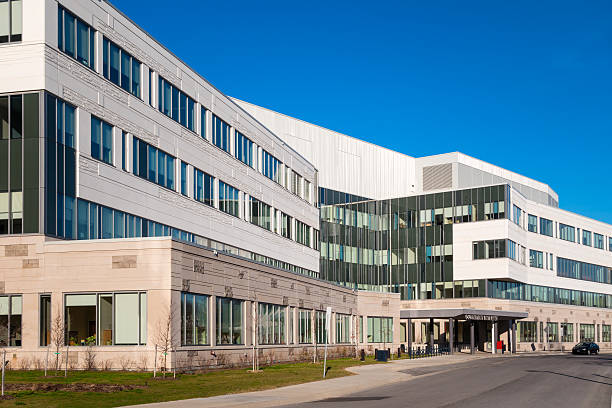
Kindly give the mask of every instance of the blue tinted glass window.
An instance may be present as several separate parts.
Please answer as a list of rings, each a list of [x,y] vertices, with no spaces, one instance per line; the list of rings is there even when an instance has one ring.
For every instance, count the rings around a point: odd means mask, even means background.
[[[182,126],[186,127],[187,125],[187,99],[185,94],[181,92],[182,93],[179,93],[180,97],[179,98],[180,103],[179,110],[179,121]]]
[[[75,26],[76,22],[74,16],[65,11],[64,16],[64,52],[73,57],[75,56]]]
[[[76,222],[75,215],[75,198],[67,196],[64,197],[65,201],[65,238],[70,239],[75,239],[74,234],[75,220]]]
[[[76,57],[78,61],[86,65],[89,65],[89,55],[90,57],[89,48],[89,27],[85,23],[80,20],[77,20],[77,55]]]
[[[176,121],[178,122],[179,120],[179,92],[177,88],[175,87],[171,87],[172,98],[171,109],[172,109],[171,114],[171,118]]]
[[[124,215],[122,212],[118,211],[114,211],[114,238],[124,238]]]
[[[114,222],[113,217],[113,213],[112,209],[105,207],[101,207],[101,235],[102,239],[108,239],[113,238],[113,226]]]
[[[102,161],[112,165],[112,157],[113,137],[112,133],[114,128],[107,123],[102,121],[102,142],[103,144],[102,149]]]
[[[64,144],[69,147],[74,147],[75,130],[76,126],[75,121],[75,108],[69,104],[65,104],[65,131]]]
[[[87,202],[79,199],[77,205],[77,239],[81,240],[89,238],[88,219],[89,221],[88,207],[89,207]]]
[[[187,163],[183,162],[181,162],[181,194],[186,195],[188,195],[187,184]]]
[[[141,64],[136,59],[132,59],[132,87],[131,91],[134,96],[140,97],[141,91]]]
[[[100,120],[92,116],[91,121],[91,156],[97,159],[101,159],[101,124]]]
[[[130,92],[131,88],[130,73],[131,75],[131,60],[130,55],[122,51],[121,54],[121,74],[120,76],[121,80],[120,87],[129,92]]]
[[[158,162],[157,166],[158,178],[157,183],[163,186],[167,185],[166,184],[166,154],[161,151],[158,151]]]
[[[166,173],[166,187],[170,189],[174,190],[175,186],[175,166],[175,162],[174,158],[168,155],[166,155],[167,170]]]
[[[119,47],[114,44],[115,43],[110,43],[110,75],[109,80],[114,83],[118,85],[120,84],[120,54]]]
[[[156,177],[157,152],[157,150],[152,146],[148,146],[148,180],[153,182],[157,182]]]

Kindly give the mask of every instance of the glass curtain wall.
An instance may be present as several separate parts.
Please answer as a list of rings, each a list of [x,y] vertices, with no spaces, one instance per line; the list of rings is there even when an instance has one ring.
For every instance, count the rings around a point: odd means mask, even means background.
[[[462,282],[457,285],[453,280],[452,225],[459,223],[507,218],[508,189],[506,185],[494,186],[376,201],[369,201],[321,207],[321,246],[320,271],[323,279],[361,290],[379,291],[400,293],[402,300],[444,298],[462,296],[464,287]],[[481,296],[486,292],[483,280],[477,290]]]

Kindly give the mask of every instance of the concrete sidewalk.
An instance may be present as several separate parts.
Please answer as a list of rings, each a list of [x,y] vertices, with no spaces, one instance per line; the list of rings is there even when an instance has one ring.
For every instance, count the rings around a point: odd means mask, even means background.
[[[262,408],[301,403],[351,394],[398,382],[410,380],[415,377],[400,371],[416,368],[452,365],[484,358],[496,358],[490,354],[459,354],[411,360],[394,360],[387,364],[376,364],[352,367],[346,369],[358,375],[349,376],[282,387],[268,390],[208,397],[132,406],[139,407],[162,408],[185,407],[190,408],[195,407],[218,408],[245,407]]]

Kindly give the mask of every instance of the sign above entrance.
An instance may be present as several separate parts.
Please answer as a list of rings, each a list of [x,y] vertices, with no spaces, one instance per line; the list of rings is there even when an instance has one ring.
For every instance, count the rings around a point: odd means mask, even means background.
[[[487,315],[486,315],[466,314],[464,315],[466,320],[470,320],[489,321],[497,321],[499,316]]]

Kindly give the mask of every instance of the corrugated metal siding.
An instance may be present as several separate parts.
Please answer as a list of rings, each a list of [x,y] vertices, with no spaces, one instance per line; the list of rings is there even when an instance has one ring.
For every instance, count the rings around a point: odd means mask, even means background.
[[[451,162],[446,164],[437,165],[433,166],[423,167],[423,190],[425,191],[441,189],[448,188],[452,188],[452,166]]]

